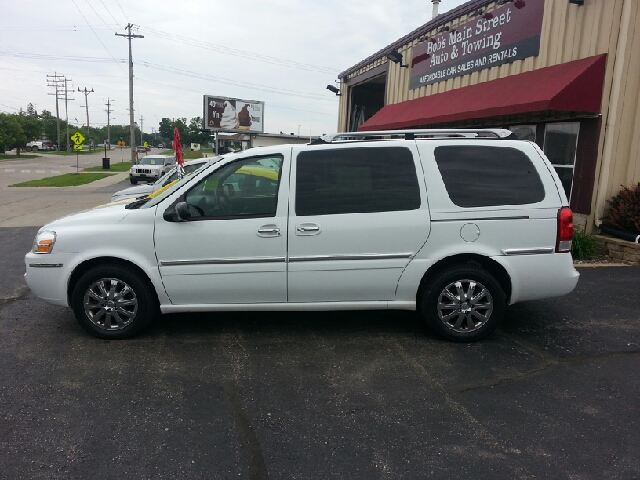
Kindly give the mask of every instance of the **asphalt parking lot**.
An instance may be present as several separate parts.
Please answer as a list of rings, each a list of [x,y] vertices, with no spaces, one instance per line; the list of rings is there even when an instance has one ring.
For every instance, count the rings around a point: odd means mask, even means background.
[[[23,258],[43,220],[107,202],[114,191],[128,186],[125,176],[70,189],[18,189],[7,187],[14,179],[0,179],[0,479],[345,479],[640,479],[640,297],[638,290],[640,267],[580,267],[581,279],[575,292],[565,297],[510,306],[503,326],[492,337],[474,344],[453,344],[438,339],[410,312],[238,313],[163,316],[139,337],[125,341],[101,341],[84,333],[69,310],[51,306],[32,296],[23,281]],[[0,163],[12,176],[41,175],[49,159],[31,161],[30,174]],[[55,169],[73,168],[60,158]]]
[[[0,401],[2,416],[0,443],[0,478],[7,479],[107,478],[380,479],[450,478],[499,479],[631,479],[640,477],[640,345],[638,267],[584,267],[577,290],[567,297],[510,306],[504,326],[488,340],[469,345],[448,343],[433,336],[411,312],[275,313],[162,316],[145,334],[128,341],[103,341],[87,335],[75,321],[70,310],[51,306],[31,296],[22,279],[22,255],[29,249],[37,227],[0,228],[2,278],[0,282]]]

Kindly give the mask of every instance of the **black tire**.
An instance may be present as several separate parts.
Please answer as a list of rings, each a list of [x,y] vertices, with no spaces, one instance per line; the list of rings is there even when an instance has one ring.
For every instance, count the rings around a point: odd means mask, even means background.
[[[420,301],[420,312],[430,328],[446,339],[458,342],[472,342],[484,337],[497,328],[503,317],[506,309],[506,296],[499,282],[485,270],[473,264],[465,264],[451,267],[437,274],[434,279],[428,282],[422,291]]]
[[[31,147],[31,151],[33,152],[37,152],[39,150],[38,146],[35,146],[35,145]]]
[[[85,330],[97,337],[107,339],[122,339],[132,337],[149,325],[158,312],[158,305],[157,298],[149,281],[134,269],[125,265],[113,264],[106,264],[91,268],[81,276],[74,288],[71,298],[71,303],[76,319]],[[109,288],[108,292],[105,286]]]
[[[138,181],[133,179],[130,179],[130,183],[134,185],[137,185]]]

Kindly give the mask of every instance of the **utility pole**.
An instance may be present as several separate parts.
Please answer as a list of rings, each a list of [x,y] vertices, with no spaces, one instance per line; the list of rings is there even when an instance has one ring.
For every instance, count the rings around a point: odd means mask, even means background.
[[[64,80],[65,96],[65,111],[66,133],[66,151],[70,151],[70,146],[69,142],[70,138],[69,133],[68,110],[68,101],[71,100],[76,100],[72,98],[70,99],[68,98],[68,94],[70,90],[68,89],[67,82],[73,80],[71,79],[67,79],[66,76]]]
[[[129,101],[130,123],[131,163],[135,163],[136,152],[135,137],[133,90],[133,66],[131,40],[134,38],[144,38],[144,36],[132,34],[131,31],[134,26],[130,23],[124,28],[129,32],[126,34],[121,34],[115,33],[115,35],[125,37],[129,40]]]
[[[90,135],[89,126],[89,122],[88,103],[88,94],[94,92],[93,87],[91,90],[87,90],[86,86],[82,91],[78,86],[78,92],[84,93],[85,97],[86,116],[87,118],[87,131],[88,135]]]
[[[107,126],[107,142],[109,146],[109,150],[111,148],[110,135],[110,112],[111,112],[110,108],[111,102],[108,96],[108,100],[106,104],[107,108],[106,113],[107,111],[107,121],[108,119]]]
[[[53,80],[47,80],[49,87],[55,87],[55,94],[50,93],[47,95],[56,95],[56,108],[57,130],[57,151],[60,152],[60,130],[59,107],[58,101],[59,99],[59,92],[63,79],[63,75],[57,75],[57,72],[54,72],[54,75],[49,75],[45,76],[49,79],[50,78]]]
[[[144,144],[143,135],[143,126],[144,118],[141,114],[140,121],[141,139],[141,144]]]

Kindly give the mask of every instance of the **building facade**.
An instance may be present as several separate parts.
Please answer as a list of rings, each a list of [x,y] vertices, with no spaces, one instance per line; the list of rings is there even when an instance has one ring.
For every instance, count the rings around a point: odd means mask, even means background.
[[[459,127],[497,127],[510,129],[520,138],[534,141],[544,150],[561,179],[575,215],[575,223],[590,231],[602,221],[607,199],[616,194],[620,188],[640,183],[640,0],[473,0],[441,15],[340,74],[340,96],[338,131],[363,131],[418,128]]]

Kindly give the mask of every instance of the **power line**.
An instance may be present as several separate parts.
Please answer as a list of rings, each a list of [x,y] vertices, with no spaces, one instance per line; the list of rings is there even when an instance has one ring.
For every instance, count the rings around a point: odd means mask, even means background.
[[[22,52],[13,53],[0,51],[0,55],[12,56],[14,57],[31,59],[42,60],[54,60],[77,61],[96,63],[110,63],[114,60],[118,63],[125,63],[126,59],[115,60],[113,57],[110,59],[103,57],[74,56],[59,56],[30,53],[20,53]]]
[[[138,82],[149,83],[159,85],[176,89],[181,91],[188,92],[193,92],[202,95],[202,91],[181,87],[174,85],[165,83],[157,82],[142,78],[138,76],[136,78]],[[334,114],[325,113],[316,111],[299,109],[288,107],[283,106],[275,104],[269,103],[269,108],[277,108],[290,110],[321,115],[330,116],[334,116]]]
[[[159,30],[146,27],[141,27],[145,30],[158,37],[192,46],[197,46],[204,49],[213,50],[225,54],[240,57],[271,64],[295,68],[310,71],[316,71],[333,75],[339,74],[338,70],[332,68],[297,62],[292,60],[269,56],[260,54],[256,52],[251,52],[221,45],[204,42],[191,38],[166,32]]]
[[[116,25],[120,26],[120,22],[112,15],[110,11],[106,5],[103,0],[100,0],[100,2],[111,17],[116,23]],[[106,25],[106,22],[105,23]]]
[[[85,0],[85,2],[93,11],[98,17],[107,27],[111,28],[109,25],[95,9],[88,0]],[[115,34],[116,29],[113,29],[112,27],[112,32],[113,30]]]
[[[94,29],[90,25],[86,18],[76,3],[75,0],[71,0],[80,14],[88,25],[91,27],[91,30],[100,43],[110,56],[113,60],[118,65],[121,70],[122,68],[118,63],[117,61],[111,54],[102,41],[98,36]]]
[[[199,73],[173,67],[168,67],[143,61],[138,62],[146,67],[176,74],[220,83],[235,86],[250,88],[271,93],[275,93],[322,101],[333,101],[332,99],[328,99],[325,95],[302,92],[294,90],[285,89],[258,84],[256,84],[204,74]]]
[[[130,22],[127,15],[126,14],[122,8],[118,0],[116,0],[116,3],[127,20],[128,23],[130,23]]]

